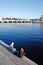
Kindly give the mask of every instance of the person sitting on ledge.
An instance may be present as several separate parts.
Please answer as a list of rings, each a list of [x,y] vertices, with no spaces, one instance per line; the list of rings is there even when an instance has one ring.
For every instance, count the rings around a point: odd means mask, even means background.
[[[10,49],[13,54],[15,54],[21,58],[24,56],[24,50],[25,49],[21,48],[19,50],[18,52],[14,47],[13,49],[14,43],[13,41],[10,45]]]

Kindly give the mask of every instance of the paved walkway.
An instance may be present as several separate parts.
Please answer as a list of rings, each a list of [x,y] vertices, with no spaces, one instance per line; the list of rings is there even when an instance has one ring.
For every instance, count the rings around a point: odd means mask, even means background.
[[[5,54],[4,54],[0,51],[0,65],[16,65],[10,60],[9,59]]]

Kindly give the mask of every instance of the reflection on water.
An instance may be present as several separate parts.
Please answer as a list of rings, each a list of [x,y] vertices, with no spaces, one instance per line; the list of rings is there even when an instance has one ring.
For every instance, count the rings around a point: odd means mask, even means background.
[[[43,24],[40,24],[40,30],[42,36],[43,34]]]
[[[43,53],[43,24],[34,24],[22,23],[23,24],[17,23],[19,24],[16,23],[14,24],[0,24],[0,39],[4,41],[8,44],[10,44],[12,41],[15,42],[15,46],[13,47],[16,47],[18,50],[21,46],[22,47],[25,49],[26,55],[28,57],[36,62],[40,64],[42,63],[43,55],[42,51]]]

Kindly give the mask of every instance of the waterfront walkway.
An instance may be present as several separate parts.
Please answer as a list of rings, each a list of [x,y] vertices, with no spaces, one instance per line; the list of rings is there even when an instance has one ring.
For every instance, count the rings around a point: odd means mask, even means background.
[[[27,58],[28,57],[23,56],[23,58],[20,58],[15,55],[11,53],[12,52],[8,50],[9,48],[9,46],[7,44],[0,40],[0,65],[38,65],[36,63]]]

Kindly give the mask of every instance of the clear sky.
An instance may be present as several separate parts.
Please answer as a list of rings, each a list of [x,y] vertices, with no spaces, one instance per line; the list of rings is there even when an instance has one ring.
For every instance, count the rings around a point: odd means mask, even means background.
[[[11,17],[26,18],[28,19],[33,18],[39,18],[43,13],[43,0],[0,0],[0,16]]]

